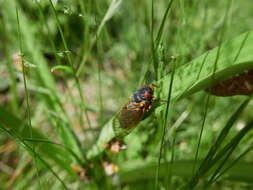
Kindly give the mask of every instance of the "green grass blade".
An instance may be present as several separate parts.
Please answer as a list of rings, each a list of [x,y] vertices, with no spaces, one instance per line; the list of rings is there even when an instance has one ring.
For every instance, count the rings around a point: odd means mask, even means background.
[[[204,165],[208,164],[213,157],[215,152],[215,151],[219,149],[221,145],[224,141],[233,125],[237,120],[245,108],[248,104],[250,100],[250,98],[247,98],[239,107],[231,116],[230,118],[222,130],[214,144],[210,149],[204,161],[203,162],[201,167],[204,167]]]
[[[61,182],[62,186],[66,189],[68,189],[64,182],[61,179],[51,167],[39,154],[34,151],[32,147],[31,147],[27,144],[25,142],[21,137],[13,132],[14,131],[9,128],[11,127],[1,121],[0,124],[0,130],[7,134],[8,135],[15,140],[15,142],[21,146],[27,151],[35,158],[36,158],[36,161],[40,162],[45,167]]]
[[[72,171],[71,165],[73,161],[70,155],[70,154],[56,146],[48,144],[41,144],[41,145],[37,147],[37,152],[40,152],[40,155],[47,158],[48,159],[53,160],[55,164],[61,166],[59,167],[63,168],[71,174],[73,174],[73,169]],[[3,126],[5,126],[4,130],[9,130],[9,134],[10,133],[14,136],[18,136],[18,137],[23,139],[30,138],[28,127],[26,123],[16,117],[12,114],[8,112],[2,107],[0,105],[0,122],[1,122]],[[39,139],[43,139],[48,140],[45,135],[44,135],[34,128],[32,128],[33,139],[34,138]]]
[[[228,144],[221,150],[220,150],[212,161],[212,164],[217,163],[218,159],[219,160],[226,155],[225,157],[213,173],[207,184],[207,185],[211,185],[211,184],[215,178],[216,174],[217,175],[228,160],[235,149],[238,145],[241,140],[253,127],[253,120],[251,120]],[[252,150],[250,149],[245,151],[247,152],[246,153],[250,150]],[[243,156],[245,154],[244,152]]]
[[[86,50],[88,53],[85,53],[82,59],[80,66],[78,68],[76,73],[77,77],[78,77],[85,66],[86,61],[88,57],[88,54],[91,50],[94,46],[97,38],[100,36],[101,32],[107,21],[111,19],[114,14],[116,13],[119,8],[122,1],[123,0],[112,0],[98,28],[95,35],[92,39],[90,43],[89,50]]]
[[[172,63],[172,67],[171,78],[169,85],[169,89],[168,93],[166,106],[164,118],[165,118],[163,125],[162,137],[160,146],[160,150],[159,154],[158,163],[157,172],[155,180],[155,189],[158,189],[158,184],[159,174],[161,159],[163,150],[163,146],[167,129],[167,126],[168,116],[171,100],[172,89],[174,80],[173,81],[174,77],[176,65],[176,62],[173,61]]]
[[[228,170],[234,166],[235,166],[238,161],[247,154],[251,151],[252,151],[253,147],[253,146],[251,146],[248,148],[242,153],[230,164],[220,172],[218,176],[215,177],[215,179],[213,179],[212,183],[216,181],[222,176],[226,173],[227,173]]]
[[[58,146],[62,148],[71,154],[75,160],[79,165],[80,166],[82,166],[83,163],[76,153],[70,148],[62,144],[56,143],[55,142],[43,139],[27,138],[22,139],[25,141],[34,142],[45,143],[52,144]]]
[[[16,13],[18,29],[18,34],[19,46],[22,68],[23,81],[24,85],[25,94],[25,98],[27,113],[28,127],[29,133],[29,137],[32,138],[33,138],[32,130],[31,115],[30,105],[29,100],[29,96],[27,88],[27,84],[25,71],[24,58],[23,49],[21,33],[19,18],[18,9],[16,6]],[[35,153],[34,163],[36,170],[36,174],[38,179],[39,189],[41,189],[41,186],[40,177],[38,173],[38,167],[36,162],[37,158]],[[31,148],[34,153],[34,144],[32,144]]]
[[[203,132],[206,119],[208,111],[207,112],[210,98],[210,95],[207,95],[207,99],[206,101],[204,113],[202,123],[200,132],[197,146],[195,157],[195,162],[196,164],[197,162],[199,149],[200,145]],[[195,170],[195,163],[194,165],[192,173],[193,172],[194,174]]]
[[[155,43],[156,42],[155,46],[156,48],[154,49],[157,49],[159,45],[160,44],[164,29],[166,20],[168,16],[168,14],[174,1],[175,0],[170,0],[170,1],[165,12],[160,26],[159,29],[156,39]]]
[[[130,162],[125,162],[120,166],[121,170],[119,172],[120,179],[122,185],[127,184],[129,185],[143,182],[153,180],[156,174],[155,170],[158,164],[153,162],[149,163],[141,163],[137,161],[128,161]],[[253,179],[252,172],[253,168],[252,163],[248,162],[238,162],[238,163],[234,165],[231,169],[227,171],[225,179],[228,180],[241,182],[252,183]],[[179,176],[187,179],[188,178],[192,176],[192,169],[194,165],[195,160],[178,160],[173,163],[173,168],[172,168],[174,177],[175,176]],[[167,173],[167,170],[169,163],[162,163],[161,165],[160,178],[165,178]]]
[[[83,110],[88,124],[89,129],[92,129],[90,119],[88,115],[87,109],[86,108],[86,104],[84,100],[80,84],[79,80],[76,74],[70,53],[67,53],[67,58],[72,70],[74,79],[78,90],[79,95],[81,102],[81,111],[80,115],[82,115],[82,112]],[[53,0],[49,0],[51,8],[52,8],[54,15],[55,20],[57,24],[57,27],[60,33],[61,37],[64,47],[64,48],[66,52],[70,52],[69,48],[68,47],[64,36],[63,31],[61,27],[60,22],[53,4],[52,1]],[[82,118],[81,117],[81,126],[83,130],[84,133],[87,134],[85,133],[84,122]],[[92,133],[92,134],[95,140],[95,136],[93,132]]]
[[[188,184],[189,188],[191,185],[191,187],[195,186],[198,181],[200,177],[204,176],[213,166],[218,159],[217,158],[215,162],[214,159],[215,155],[224,141],[233,125],[237,120],[246,106],[248,105],[250,98],[247,98],[232,115],[220,133],[217,139],[214,144],[215,145],[212,145],[208,153],[203,161],[200,166],[198,170],[192,178]],[[221,156],[225,155],[225,151],[222,152]]]
[[[63,142],[69,141],[72,146],[71,147],[80,155],[82,154],[85,159],[85,155],[82,149],[81,144],[79,140],[76,135],[70,127],[74,128],[73,123],[71,122],[69,117],[65,110],[64,106],[59,97],[55,94],[55,101],[58,105],[64,116],[64,119],[60,118],[62,121],[67,120],[64,125],[63,123],[62,125],[60,138],[61,137]],[[50,69],[52,73],[54,70],[61,69],[65,70],[73,75],[73,72],[71,68],[67,66],[62,65],[61,61],[58,55],[57,54],[56,45],[54,44],[53,37],[45,17],[46,17],[43,12],[42,6],[41,6],[40,2],[36,1],[36,3],[40,12],[40,16],[42,23],[46,26],[48,35],[47,35],[55,57],[58,64],[58,65]],[[63,73],[63,79],[66,86],[67,91],[70,98],[69,98],[71,102],[75,109],[75,113],[77,116],[77,106],[74,100],[73,95],[68,86],[67,79],[65,73]],[[51,117],[51,115],[48,116]],[[82,115],[79,116],[82,117]],[[81,118],[80,121],[82,121]]]

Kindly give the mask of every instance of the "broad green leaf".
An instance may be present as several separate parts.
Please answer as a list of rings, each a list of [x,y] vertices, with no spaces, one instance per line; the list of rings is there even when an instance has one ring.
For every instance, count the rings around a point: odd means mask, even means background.
[[[221,45],[220,54],[216,69],[214,74],[214,68],[215,60],[217,55],[218,47],[215,48],[205,53],[199,57],[188,63],[178,68],[175,72],[174,84],[172,91],[172,100],[188,96],[194,93],[207,88],[213,85],[218,82],[239,74],[253,68],[253,32],[251,31],[245,33],[230,41],[226,42]],[[167,95],[171,75],[167,75],[160,81],[163,85],[161,89],[161,98],[165,98]]]
[[[253,34],[252,30],[239,36],[232,40],[226,42],[221,45],[220,50],[219,58],[214,72],[214,65],[216,62],[218,47],[215,48],[205,53],[199,57],[188,63],[181,66],[175,70],[174,76],[174,80],[171,95],[171,99],[172,103],[181,98],[186,97],[201,90],[203,90],[213,85],[218,82],[239,74],[253,68]],[[89,157],[96,156],[101,153],[104,149],[104,145],[108,143],[112,139],[116,137],[116,136],[113,130],[113,124],[118,122],[111,122],[117,118],[117,114],[106,124],[101,132],[100,137],[96,144],[88,153]],[[157,82],[161,85],[160,92],[161,92],[160,97],[162,99],[166,99],[169,90],[171,77],[170,73]],[[165,103],[155,110],[155,112],[159,112],[163,109],[165,109]]]

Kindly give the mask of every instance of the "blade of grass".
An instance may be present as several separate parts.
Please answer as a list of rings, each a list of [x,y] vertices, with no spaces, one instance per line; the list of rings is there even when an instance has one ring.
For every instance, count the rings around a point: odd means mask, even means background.
[[[157,71],[158,68],[156,66],[156,58],[155,54],[156,56],[154,41],[154,0],[152,0],[151,5],[151,35],[150,33],[151,37],[151,45],[152,57],[151,61],[152,60],[155,72],[155,75],[157,75]],[[155,77],[157,80],[157,76]]]
[[[67,124],[62,127],[66,127],[66,129],[62,129],[63,133],[66,132],[65,137],[67,136],[69,140],[70,140],[72,145],[71,147],[77,151],[82,154],[83,158],[85,158],[85,156],[84,152],[81,147],[81,143],[74,132],[68,127],[67,126],[68,125],[70,125],[73,129],[74,127],[72,122],[71,122],[69,117],[64,108],[62,103],[60,99],[57,95],[55,95],[55,99],[61,110],[64,115],[64,117],[67,121]],[[56,46],[55,46],[51,32],[47,22],[46,23],[44,12],[43,14],[43,10],[38,0],[36,0],[36,5],[38,6],[40,13],[40,17],[42,21],[42,23],[46,26],[48,34],[49,35],[47,35],[55,57],[56,61],[58,64],[57,66],[52,69],[63,68],[61,67],[66,68],[72,75],[72,70],[67,67],[68,66],[63,66],[59,57],[57,53]],[[62,74],[62,75],[68,94],[70,98],[69,98],[74,108],[75,112],[77,112],[77,106],[75,102],[71,91],[68,85],[67,80],[65,73]],[[80,118],[79,120],[81,124],[81,121],[82,115],[80,115]],[[62,138],[62,139],[64,143],[66,139]],[[62,117],[61,118],[63,121]],[[67,132],[70,131],[72,132]]]
[[[237,120],[242,112],[248,104],[250,99],[251,98],[247,98],[234,113],[230,118],[220,133],[220,134],[214,144],[215,145],[212,145],[207,155],[201,164],[198,170],[192,178],[188,184],[189,189],[190,188],[193,188],[197,183],[200,177],[204,176],[213,166],[215,163],[214,158],[215,154],[220,147],[222,143],[225,139],[233,125]]]
[[[97,38],[100,36],[101,32],[107,21],[111,19],[113,15],[117,12],[118,8],[119,8],[122,1],[123,0],[112,0],[98,28],[95,35],[92,39],[90,43],[90,45],[88,51],[86,50],[87,53],[85,53],[82,59],[80,66],[78,68],[76,73],[77,77],[78,77],[85,66],[86,61],[88,57],[88,54],[93,48],[95,44]]]
[[[208,181],[207,186],[211,185],[215,177],[219,172],[228,160],[233,152],[234,152],[235,148],[237,147],[239,143],[242,139],[253,127],[253,119],[252,119],[230,142],[221,150],[218,152],[216,157],[212,160],[212,164],[216,163],[218,160],[225,156],[225,157],[216,169],[212,176],[211,177]]]
[[[49,109],[57,112],[62,111],[62,113],[66,115],[65,111],[59,99],[57,89],[53,77],[49,71],[47,63],[44,58],[42,54],[40,43],[35,40],[36,38],[34,33],[33,26],[29,20],[26,17],[20,8],[19,13],[21,16],[20,18],[21,32],[23,36],[23,43],[25,51],[30,58],[31,56],[32,63],[36,64],[37,66],[33,73],[32,72],[34,81],[36,81],[34,87],[39,90],[43,89],[43,92],[47,93],[42,93],[43,100],[45,101]],[[16,26],[15,1],[4,1],[3,6],[4,7],[3,12],[4,19],[8,22],[10,27],[8,31],[11,36],[17,36],[15,32],[16,30]],[[17,38],[12,39],[12,43],[16,44]],[[16,6],[20,7],[20,1],[16,1]],[[28,88],[32,87],[32,85],[29,85]],[[49,92],[48,94],[46,90]],[[36,88],[39,87],[40,89]],[[34,94],[37,95],[37,93]]]
[[[83,16],[83,21],[85,26],[84,41],[84,55],[88,55],[89,51],[89,46],[88,48],[89,43],[90,33],[90,19],[85,19],[85,17]],[[89,17],[91,14],[91,0],[88,0],[87,5],[87,11],[85,11],[85,8],[83,0],[79,0],[80,7],[81,9],[82,15],[88,15]]]
[[[26,106],[27,114],[28,125],[29,135],[30,138],[33,138],[32,129],[31,117],[31,113],[29,101],[29,96],[27,88],[25,72],[25,68],[23,60],[24,56],[23,51],[22,40],[20,27],[19,18],[18,9],[16,6],[16,13],[17,21],[18,31],[19,47],[22,67],[23,83],[24,83],[25,95]],[[39,173],[36,161],[37,159],[35,153],[34,161],[35,161],[34,163],[36,171],[36,175],[38,180],[39,189],[41,189],[41,185]],[[32,144],[32,151],[35,152],[34,148],[34,144]]]
[[[224,153],[229,151],[231,149],[235,150],[234,149],[239,143],[244,136],[253,128],[253,120],[251,120],[242,130],[238,132],[238,134],[234,136],[235,137],[231,139],[231,140],[225,147],[221,149],[213,159],[210,164],[213,165],[221,158],[225,155]]]
[[[192,172],[192,174],[194,174],[196,165],[198,158],[198,154],[200,145],[203,132],[206,119],[208,111],[209,102],[210,98],[210,96],[208,93],[206,103],[205,105],[203,118],[200,132],[198,140],[197,147],[195,155],[195,162]]]
[[[166,109],[164,117],[165,119],[163,124],[163,128],[162,137],[160,145],[160,149],[158,161],[158,166],[156,172],[155,185],[155,189],[158,189],[158,184],[159,174],[161,159],[162,155],[163,147],[165,136],[167,129],[168,114],[170,106],[171,100],[172,88],[173,84],[176,65],[176,62],[173,61],[172,63],[172,67],[171,78],[167,99]]]
[[[214,183],[216,181],[227,172],[228,172],[228,170],[232,168],[239,160],[247,154],[253,149],[253,146],[250,146],[250,147],[246,149],[243,153],[240,154],[242,155],[240,155],[230,164],[220,172],[218,176],[215,177],[211,183]]]
[[[227,162],[229,158],[230,158],[232,153],[233,153],[235,148],[236,148],[236,145],[232,147],[231,148],[226,154],[225,152],[225,158],[223,158],[223,160],[221,162],[212,174],[210,178],[209,179],[206,184],[206,188],[210,187],[210,186],[212,183],[215,177],[221,170]]]
[[[73,174],[73,171],[71,167],[71,163],[73,162],[72,157],[70,157],[69,153],[58,147],[48,144],[41,144],[41,145],[37,147],[37,152],[39,152],[41,156],[45,157],[50,160],[54,161],[54,164],[59,166],[60,168],[64,169],[69,172],[67,173]],[[6,125],[6,130],[9,130],[11,134],[15,136],[19,136],[19,137],[24,139],[26,138],[30,138],[28,127],[26,123],[22,120],[19,119],[12,114],[8,112],[2,107],[0,105],[0,121],[5,127]],[[33,139],[34,138],[39,139],[43,139],[48,140],[45,135],[44,135],[40,132],[34,128],[32,128]],[[35,141],[34,144],[36,144]]]
[[[154,178],[156,174],[155,170],[157,167],[157,163],[155,162],[145,162],[145,163],[138,161],[127,161],[129,162],[124,162],[121,166],[120,164],[120,169],[119,174],[122,186],[123,185],[125,184],[130,185],[135,185],[138,183],[144,183],[153,179],[155,179]],[[253,179],[252,172],[253,168],[252,163],[248,162],[240,162],[236,164],[227,172],[226,181],[228,180],[241,182],[252,183]],[[173,176],[177,176],[181,177],[185,179],[190,178],[192,175],[192,169],[195,161],[193,160],[175,160],[172,170],[173,170]],[[169,164],[168,162],[161,164],[161,173],[160,178],[165,178],[167,173],[167,169]]]
[[[154,68],[156,77],[155,78],[157,79],[158,64],[156,58],[156,56],[157,50],[161,42],[161,40],[163,33],[164,28],[166,20],[168,16],[168,14],[174,1],[175,0],[170,0],[170,1],[167,7],[163,16],[163,18],[161,24],[160,23],[158,34],[157,34],[155,42],[154,43],[153,34],[154,36],[153,32],[154,28],[153,30],[154,25],[153,27],[154,7],[153,3],[152,1],[151,11],[152,15],[151,26],[152,26],[151,30],[151,34],[152,42],[151,40],[152,50],[152,54],[151,59],[148,64],[142,78],[140,80],[139,86],[141,86],[144,82],[150,69],[151,61],[153,64]]]
[[[99,121],[101,127],[104,123],[103,108],[103,104],[102,89],[101,72],[101,68],[103,67],[102,65],[102,61],[100,57],[98,58],[97,69],[98,67],[97,71],[98,85],[98,91],[97,96],[99,108]],[[96,44],[99,54],[103,54],[100,52],[102,51],[101,48],[102,50],[101,44],[99,44],[98,40],[100,39],[96,38]]]
[[[64,182],[61,179],[57,174],[51,167],[39,154],[34,151],[32,147],[31,147],[27,144],[26,144],[22,138],[14,134],[12,130],[10,130],[9,126],[5,125],[1,120],[0,125],[0,130],[2,131],[12,138],[15,142],[21,146],[28,152],[32,155],[32,157],[36,158],[36,161],[38,161],[42,163],[57,179],[58,180],[61,182],[62,186],[66,189],[68,189]],[[41,187],[40,184],[39,187]]]
[[[156,39],[155,44],[155,52],[160,44],[162,37],[165,25],[166,20],[168,16],[170,10],[174,1],[175,0],[170,0],[170,1],[165,12],[160,26],[159,29]]]
[[[210,149],[208,153],[201,166],[202,167],[204,167],[204,165],[208,164],[213,157],[215,153],[216,150],[218,150],[224,141],[233,125],[237,120],[244,110],[248,104],[251,98],[247,98],[238,108],[231,116],[230,118],[220,133],[217,139],[214,144]]]
[[[172,189],[172,183],[173,165],[175,161],[175,153],[176,137],[176,132],[174,129],[172,136],[171,154],[170,163],[168,166],[168,182],[166,188],[168,189]]]
[[[76,161],[79,165],[80,166],[82,166],[83,163],[76,153],[70,148],[62,144],[56,143],[55,142],[43,139],[29,138],[25,138],[22,140],[32,142],[47,143],[52,144],[58,146],[62,148],[68,152],[74,157]]]
[[[84,100],[80,84],[79,80],[76,74],[72,60],[72,59],[69,53],[67,53],[67,59],[69,63],[73,73],[73,75],[78,91],[81,102],[81,111],[80,115],[82,115],[82,112],[83,110],[88,124],[89,129],[92,129],[91,124],[86,107],[86,104]],[[70,51],[67,45],[62,29],[60,25],[60,24],[56,11],[52,2],[52,0],[49,0],[51,8],[52,8],[54,16],[57,26],[58,29],[60,33],[62,42],[63,42],[64,47],[66,52],[70,52]],[[84,121],[81,119],[82,124],[81,125],[82,128],[85,135]],[[92,133],[94,138],[96,138],[95,137],[94,133]]]
[[[112,17],[116,12],[119,8],[120,4],[121,4],[122,0],[112,0],[110,5],[105,15],[100,24],[96,33],[96,36],[99,36],[103,27],[107,21],[111,19]]]

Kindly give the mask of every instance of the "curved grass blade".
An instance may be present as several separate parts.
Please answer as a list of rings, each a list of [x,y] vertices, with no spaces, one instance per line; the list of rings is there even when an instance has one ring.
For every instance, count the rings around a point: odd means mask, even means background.
[[[51,160],[56,164],[67,171],[71,174],[73,174],[73,171],[71,167],[73,160],[69,153],[64,150],[59,148],[54,145],[46,144],[39,144],[41,145],[37,147],[37,152],[38,152],[44,157]],[[16,137],[16,136],[25,143],[23,139],[30,138],[29,131],[27,126],[24,122],[5,110],[4,108],[0,106],[0,121],[2,124],[2,128],[3,130],[7,130],[12,136]],[[32,130],[33,138],[40,139],[48,140],[45,135],[44,135],[34,128],[32,128]],[[32,143],[36,146],[35,142]],[[26,143],[26,144],[30,145],[31,143],[30,144]]]
[[[193,175],[189,183],[188,182],[188,187],[189,187],[193,188],[197,183],[198,182],[200,177],[204,176],[214,165],[222,156],[224,156],[226,151],[221,151],[224,152],[217,157],[215,157],[216,154],[219,149],[227,136],[234,123],[236,122],[240,115],[248,104],[251,97],[249,97],[243,102],[230,118],[220,133],[217,139],[214,144],[210,149],[208,153],[205,158],[200,165],[199,168],[195,174],[196,175]]]
[[[250,152],[253,148],[253,146],[251,146],[248,148],[240,155],[228,166],[219,173],[220,174],[216,176],[211,183],[215,182],[216,181],[222,176],[231,168],[236,165],[237,162],[244,156]]]
[[[77,163],[81,166],[82,166],[82,162],[83,163],[76,153],[71,150],[73,149],[68,148],[70,147],[65,146],[62,144],[56,143],[52,141],[43,139],[27,138],[23,139],[25,141],[35,142],[44,143],[52,144],[58,146],[62,148],[71,154]]]
[[[36,160],[37,161],[50,171],[61,183],[64,188],[67,189],[68,189],[66,185],[57,174],[51,167],[39,154],[34,151],[32,147],[31,147],[26,143],[25,142],[19,135],[15,134],[15,132],[7,125],[1,121],[0,124],[0,130],[2,131],[12,138],[13,138],[14,141],[21,146],[27,151],[31,154],[31,156],[35,158]]]

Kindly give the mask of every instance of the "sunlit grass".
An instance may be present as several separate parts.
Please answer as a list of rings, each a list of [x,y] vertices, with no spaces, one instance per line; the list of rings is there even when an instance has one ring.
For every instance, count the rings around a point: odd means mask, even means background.
[[[0,78],[9,78],[9,87],[0,92],[0,126],[0,143],[0,163],[5,169],[5,173],[0,175],[3,188],[22,189],[113,189],[191,189],[239,187],[243,181],[250,187],[253,179],[249,171],[252,154],[252,114],[251,97],[229,97],[223,98],[215,97],[202,91],[215,83],[253,68],[252,43],[253,39],[251,30],[253,25],[246,19],[252,17],[252,5],[250,0],[240,3],[233,1],[151,1],[95,0],[61,1],[5,1],[0,3],[1,10],[0,25],[1,38],[0,49]],[[115,137],[113,122],[119,110],[144,82],[157,84],[160,88],[155,88],[155,96],[162,101],[153,104],[154,111],[137,126],[125,139],[128,148],[117,155],[111,155],[105,148],[105,144]],[[119,173],[109,177],[108,172],[103,170],[104,161],[112,162],[119,167]],[[73,171],[74,166],[80,170],[90,168],[87,174],[90,179],[85,181]],[[22,71],[18,70],[12,58],[18,51],[21,59]],[[13,155],[3,151],[8,146],[7,139],[14,140],[17,145],[12,145]],[[244,123],[242,129],[237,127],[237,121]],[[7,101],[2,101],[1,97],[7,97]],[[244,173],[237,177],[236,172]],[[27,164],[32,160],[34,164]]]

